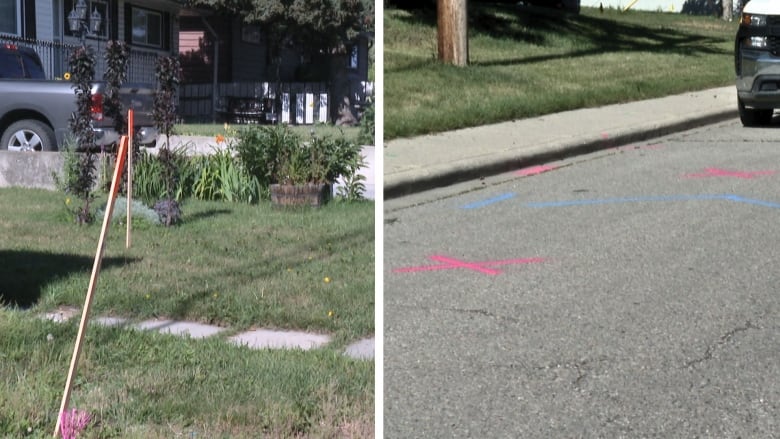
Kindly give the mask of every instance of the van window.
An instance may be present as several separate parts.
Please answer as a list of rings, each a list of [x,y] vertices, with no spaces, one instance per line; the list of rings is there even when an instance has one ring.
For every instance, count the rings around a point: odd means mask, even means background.
[[[25,77],[33,79],[45,79],[45,74],[43,70],[43,67],[38,57],[31,54],[21,53],[23,64],[25,71]]]
[[[20,78],[24,77],[24,68],[19,56],[16,53],[0,50],[0,78]]]

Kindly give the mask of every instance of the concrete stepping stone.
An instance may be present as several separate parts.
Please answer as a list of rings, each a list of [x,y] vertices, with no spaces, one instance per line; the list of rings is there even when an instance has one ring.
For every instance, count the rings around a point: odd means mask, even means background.
[[[277,331],[260,329],[237,334],[227,340],[237,345],[243,345],[253,349],[279,349],[279,348],[307,350],[320,347],[326,344],[330,341],[330,337],[326,335],[292,331]]]
[[[61,323],[65,322],[69,320],[80,313],[80,309],[73,307],[66,307],[62,306],[57,309],[53,311],[42,314],[41,318],[52,321],[57,323]]]
[[[93,320],[96,324],[109,327],[120,326],[124,326],[128,324],[128,319],[123,318],[119,317],[98,317]]]
[[[354,359],[369,360],[374,359],[375,353],[375,341],[373,337],[370,338],[362,339],[347,346],[344,354]]]
[[[332,339],[328,335],[295,331],[281,331],[262,329],[258,329],[237,334],[227,339],[232,344],[242,346],[246,346],[252,349],[295,349],[308,350],[321,347],[329,343]],[[152,319],[133,324],[129,319],[119,317],[101,316],[91,319],[92,323],[104,326],[124,326],[144,331],[153,331],[180,336],[188,336],[194,339],[200,339],[212,336],[226,330],[226,328],[193,322],[179,321],[167,319]],[[360,340],[348,346],[343,354],[353,358],[369,360],[374,358],[374,337]],[[41,318],[61,323],[67,321],[80,314],[80,310],[76,308],[62,307],[54,311],[42,314]]]
[[[167,320],[147,320],[133,325],[134,328],[142,330],[154,330],[160,333],[177,335],[182,336],[186,335],[194,339],[202,339],[216,334],[225,330],[224,328],[192,322]]]

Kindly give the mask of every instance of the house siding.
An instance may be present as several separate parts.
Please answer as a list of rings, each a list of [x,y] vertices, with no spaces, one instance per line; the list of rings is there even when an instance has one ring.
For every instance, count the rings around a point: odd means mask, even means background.
[[[35,4],[36,38],[40,40],[55,41],[55,30],[58,29],[57,24],[59,21],[55,12],[58,2],[54,2],[42,0],[36,0]]]
[[[261,31],[261,40],[256,44],[243,41],[241,31],[237,32],[233,32],[233,45],[232,68],[233,74],[232,81],[267,81],[267,43]],[[234,25],[236,29],[241,29],[242,24],[239,20],[235,20]]]

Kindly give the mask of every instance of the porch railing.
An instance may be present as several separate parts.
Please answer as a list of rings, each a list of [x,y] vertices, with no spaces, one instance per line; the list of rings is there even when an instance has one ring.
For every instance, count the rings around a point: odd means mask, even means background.
[[[215,91],[213,84],[182,84],[179,88],[179,118],[187,122],[210,122],[214,117],[218,120],[230,117],[230,101],[236,99],[244,101],[256,100],[258,109],[264,100],[273,102],[273,108],[268,109],[275,113],[279,122],[294,124],[310,124],[331,121],[333,117],[329,100],[329,83],[286,83],[248,82],[219,83]],[[368,98],[373,95],[373,82],[355,81],[350,84],[350,97],[357,113],[360,114],[368,102]],[[216,101],[217,107],[212,105]]]
[[[62,78],[65,72],[69,71],[69,59],[71,54],[78,46],[61,42],[27,39],[12,35],[0,34],[0,43],[8,43],[23,47],[27,47],[35,50],[41,60],[47,79]],[[156,52],[146,51],[130,48],[130,55],[127,82],[136,83],[156,84],[155,69],[158,56]],[[106,68],[106,64],[102,50],[105,46],[104,42],[96,42],[89,40],[88,44],[96,51],[96,80],[101,80]]]

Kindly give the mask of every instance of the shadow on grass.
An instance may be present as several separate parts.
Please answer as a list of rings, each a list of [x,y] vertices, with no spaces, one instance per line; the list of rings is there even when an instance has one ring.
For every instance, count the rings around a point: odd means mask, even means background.
[[[79,255],[59,254],[29,251],[0,250],[0,305],[27,308],[31,307],[40,299],[43,288],[52,281],[79,272],[84,273],[88,276],[91,272],[95,259]],[[124,258],[104,258],[101,265],[104,269],[113,266],[136,262],[136,259]]]
[[[227,209],[212,209],[202,212],[198,212],[194,214],[185,216],[184,221],[191,222],[197,221],[214,217],[218,215],[225,215],[230,214],[234,211]]]
[[[583,15],[571,15],[558,12],[496,4],[489,5],[472,3],[469,7],[469,32],[472,36],[481,34],[500,39],[511,39],[523,44],[531,44],[540,46],[556,44],[549,40],[551,36],[570,36],[582,49],[542,56],[520,57],[484,62],[473,62],[472,66],[504,66],[530,64],[559,59],[574,58],[613,52],[643,52],[694,56],[702,54],[732,54],[731,50],[721,49],[717,47],[723,40],[660,25],[647,25],[618,22],[610,19]],[[409,23],[436,26],[436,11],[428,9],[407,10],[410,15],[399,18]],[[393,71],[407,71],[415,67],[403,66]]]

